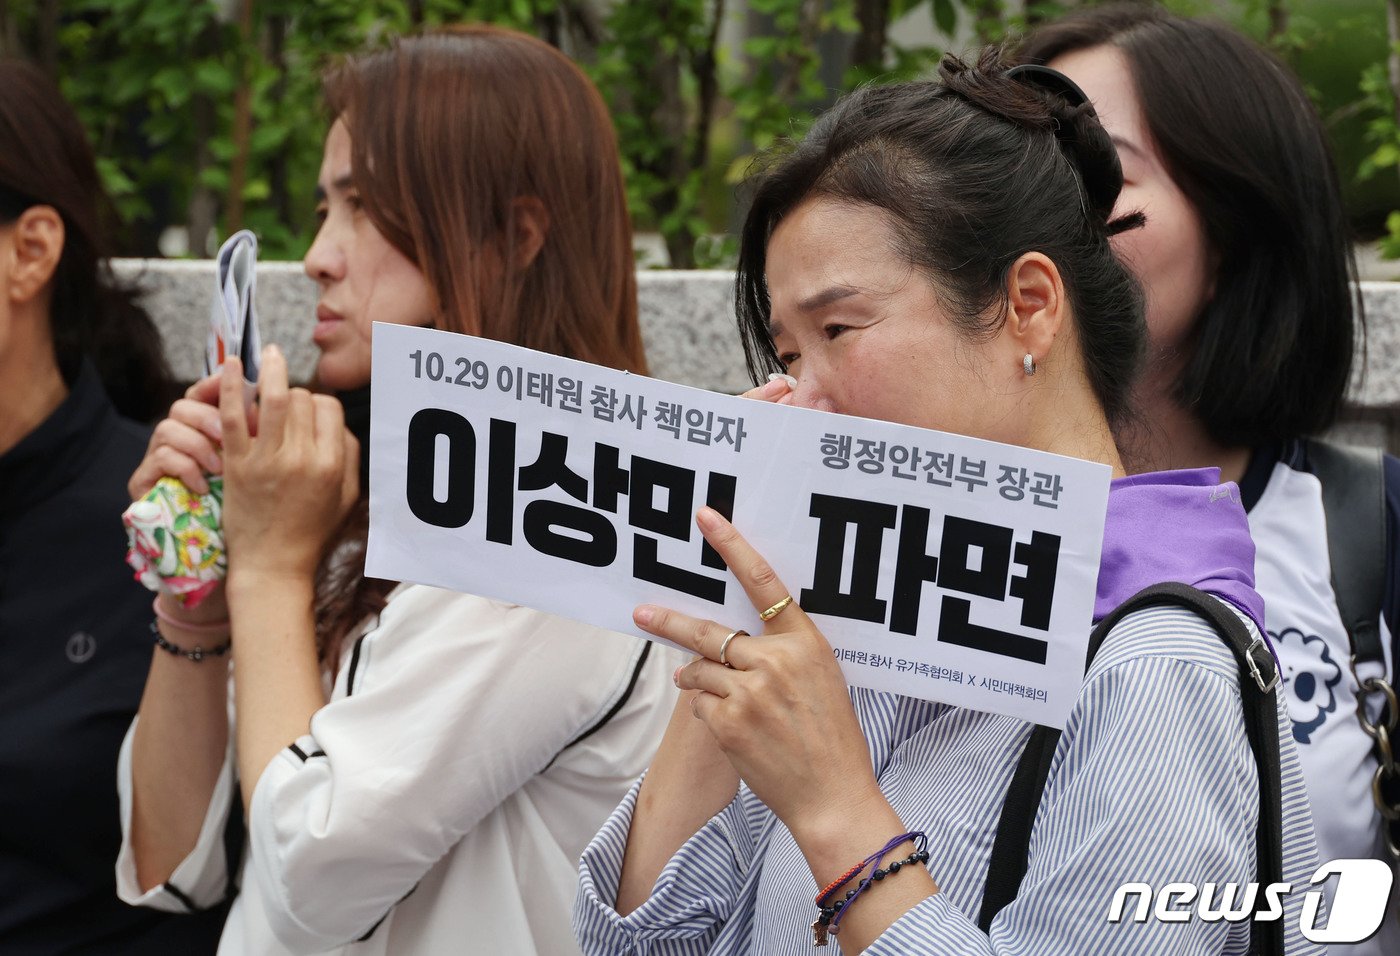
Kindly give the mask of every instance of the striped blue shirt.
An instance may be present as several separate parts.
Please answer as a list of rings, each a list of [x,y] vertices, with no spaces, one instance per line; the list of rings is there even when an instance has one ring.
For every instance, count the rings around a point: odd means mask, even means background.
[[[947,953],[1031,956],[1197,954],[1246,954],[1250,923],[1204,922],[1193,913],[1186,922],[1107,920],[1116,889],[1132,880],[1160,889],[1170,883],[1246,883],[1256,878],[1257,767],[1244,730],[1237,663],[1211,627],[1185,609],[1161,607],[1137,612],[1120,621],[1095,659],[1058,745],[1031,837],[1029,867],[1019,895],[992,923],[990,937],[975,924],[998,818],[1030,726],[1014,719],[859,688],[850,691],[884,795],[909,829],[928,833],[931,873],[940,890],[907,912],[865,951],[868,956]],[[573,926],[586,954],[680,956],[691,954],[809,954],[816,885],[790,832],[747,788],[686,843],[664,868],[648,901],[624,919],[613,909],[638,783],[595,838],[582,857]],[[1325,953],[1298,930],[1303,897],[1317,860],[1311,816],[1286,714],[1280,709],[1285,880],[1297,889],[1283,898],[1288,954]]]

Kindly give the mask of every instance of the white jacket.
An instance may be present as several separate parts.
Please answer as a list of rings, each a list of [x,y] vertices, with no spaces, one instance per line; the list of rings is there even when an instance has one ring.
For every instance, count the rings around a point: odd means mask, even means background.
[[[339,952],[356,956],[449,953],[577,954],[569,926],[578,858],[588,842],[654,753],[675,700],[670,675],[681,659],[675,650],[518,606],[420,585],[397,587],[376,624],[346,649],[329,703],[312,717],[310,732],[272,760],[253,793],[240,889],[219,947],[220,956]],[[162,887],[140,893],[130,846],[131,733],[118,765],[124,842],[117,865],[118,894],[129,903],[173,910],[213,905],[227,892],[224,826],[239,798],[232,741],[197,845]]]

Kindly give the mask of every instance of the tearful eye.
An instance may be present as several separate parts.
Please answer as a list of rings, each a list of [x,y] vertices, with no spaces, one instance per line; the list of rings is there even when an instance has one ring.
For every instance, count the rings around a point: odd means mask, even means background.
[[[829,340],[834,339],[844,332],[849,330],[849,327],[842,325],[835,324],[824,327],[824,332]]]
[[[779,361],[786,369],[793,364],[800,358],[800,353],[788,352],[778,354]]]

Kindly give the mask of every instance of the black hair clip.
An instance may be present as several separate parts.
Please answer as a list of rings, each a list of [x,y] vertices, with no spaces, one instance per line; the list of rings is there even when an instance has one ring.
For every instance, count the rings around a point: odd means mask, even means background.
[[[1081,142],[1078,129],[1067,128],[1052,116],[1053,135],[1077,169],[1088,199],[1109,235],[1142,225],[1144,221],[1141,211],[1112,220],[1112,212],[1122,186],[1122,172],[1116,152],[1103,134],[1101,146],[1096,146],[1093,137]],[[1072,80],[1060,71],[1039,64],[1022,64],[1010,68],[1003,74],[1006,78],[1029,85],[1061,99],[1073,110],[1093,119],[1092,126],[1099,125],[1096,111],[1083,90]]]
[[[1036,64],[1022,64],[1010,68],[1003,74],[1006,78],[1022,82],[1063,98],[1073,107],[1087,106],[1092,114],[1093,107],[1083,90],[1067,76],[1061,72],[1050,67]]]

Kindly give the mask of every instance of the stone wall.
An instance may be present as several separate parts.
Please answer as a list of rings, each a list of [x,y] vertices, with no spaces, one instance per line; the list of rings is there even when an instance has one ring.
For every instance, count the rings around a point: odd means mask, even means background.
[[[638,272],[641,322],[653,376],[713,390],[737,392],[749,386],[734,326],[731,273],[716,271],[644,271]],[[1367,313],[1368,334],[1364,362],[1358,362],[1351,392],[1352,407],[1336,436],[1348,442],[1385,445],[1391,452],[1400,452],[1400,283],[1363,282],[1361,286]],[[164,336],[172,366],[180,378],[190,381],[202,373],[207,311],[213,290],[213,267],[211,261],[125,260],[117,262],[118,273],[148,289],[148,303]],[[310,375],[317,352],[309,340],[318,290],[295,263],[267,262],[258,264],[257,306],[264,340],[277,342],[288,355],[294,379],[304,382]]]

